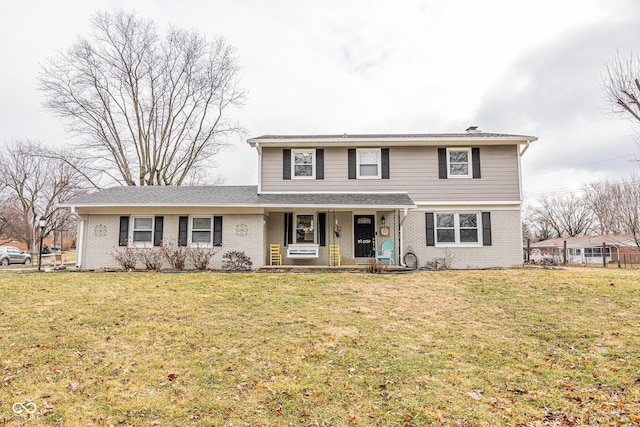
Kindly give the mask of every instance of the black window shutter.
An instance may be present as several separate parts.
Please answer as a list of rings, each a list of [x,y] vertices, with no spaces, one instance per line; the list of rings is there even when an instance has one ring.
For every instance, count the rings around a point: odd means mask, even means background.
[[[287,245],[292,243],[293,241],[293,213],[288,212],[284,214],[284,246],[288,246]]]
[[[492,246],[491,225],[491,216],[490,212],[482,212],[482,216],[483,238],[483,246]]]
[[[291,178],[291,150],[289,149],[283,149],[283,179],[286,180],[290,180]]]
[[[223,217],[221,216],[214,216],[213,221],[213,245],[216,246],[221,246],[222,244],[222,221]]]
[[[318,212],[318,240],[319,246],[326,246],[326,213],[322,212]]]
[[[475,147],[471,149],[472,161],[472,166],[473,178],[481,178],[480,163],[480,151],[479,147]]]
[[[429,246],[435,246],[435,230],[434,217],[434,213],[428,213],[430,212],[426,213],[426,245]]]
[[[163,216],[155,216],[154,233],[154,246],[160,246],[162,241],[163,235]]]
[[[357,168],[356,161],[356,150],[354,149],[348,149],[348,179],[356,179],[356,166]]]
[[[321,180],[325,179],[324,178],[324,149],[316,149],[316,179]]]
[[[448,172],[447,169],[447,155],[446,148],[438,148],[438,159],[439,175],[439,179],[447,179]]]
[[[181,216],[180,215],[179,220],[178,246],[187,246],[188,240],[188,217],[186,216]]]
[[[127,246],[128,237],[129,217],[127,216],[121,216],[120,218],[119,231],[119,246]]]
[[[389,157],[389,149],[387,148],[382,148],[381,151],[381,167],[382,179],[388,179],[390,178]]]

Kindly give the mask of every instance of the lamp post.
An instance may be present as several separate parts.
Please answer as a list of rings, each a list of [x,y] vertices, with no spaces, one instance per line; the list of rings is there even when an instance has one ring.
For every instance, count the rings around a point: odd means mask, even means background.
[[[40,242],[38,260],[38,271],[42,270],[41,269],[41,263],[42,255],[43,243],[44,231],[46,224],[46,218],[42,215],[39,220],[40,236]]]

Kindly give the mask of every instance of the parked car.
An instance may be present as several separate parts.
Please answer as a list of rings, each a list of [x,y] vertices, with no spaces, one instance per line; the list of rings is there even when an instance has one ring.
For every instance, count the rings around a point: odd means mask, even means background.
[[[5,266],[12,264],[31,264],[31,255],[22,251],[15,247],[11,246],[0,246],[0,265]]]

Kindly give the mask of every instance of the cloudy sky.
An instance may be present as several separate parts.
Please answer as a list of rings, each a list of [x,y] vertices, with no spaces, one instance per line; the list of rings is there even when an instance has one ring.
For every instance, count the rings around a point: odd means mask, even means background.
[[[222,35],[237,49],[243,87],[249,92],[245,107],[232,113],[248,133],[231,141],[235,149],[223,155],[219,172],[228,184],[256,184],[257,156],[245,142],[246,138],[265,134],[356,133],[422,133],[463,131],[468,125],[478,125],[483,131],[534,135],[540,137],[523,158],[525,195],[528,199],[580,189],[585,183],[605,179],[617,181],[640,170],[633,160],[639,152],[636,143],[638,125],[612,115],[601,86],[605,64],[618,53],[624,57],[640,50],[640,3],[635,0],[544,0],[530,1],[496,0],[350,1],[220,0],[146,0],[82,0],[28,1],[4,2],[0,16],[0,148],[14,139],[35,139],[52,145],[72,143],[62,126],[42,106],[42,98],[35,86],[39,67],[58,50],[70,47],[78,36],[90,33],[89,18],[93,12],[123,9],[155,21],[161,31],[169,25],[198,30],[210,37]]]

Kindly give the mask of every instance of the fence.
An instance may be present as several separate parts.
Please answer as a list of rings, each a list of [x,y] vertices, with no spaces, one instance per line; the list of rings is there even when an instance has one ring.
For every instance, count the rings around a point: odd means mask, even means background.
[[[640,254],[635,254],[637,253],[631,254],[624,253],[619,255],[620,259],[619,264],[621,268],[640,268]]]

